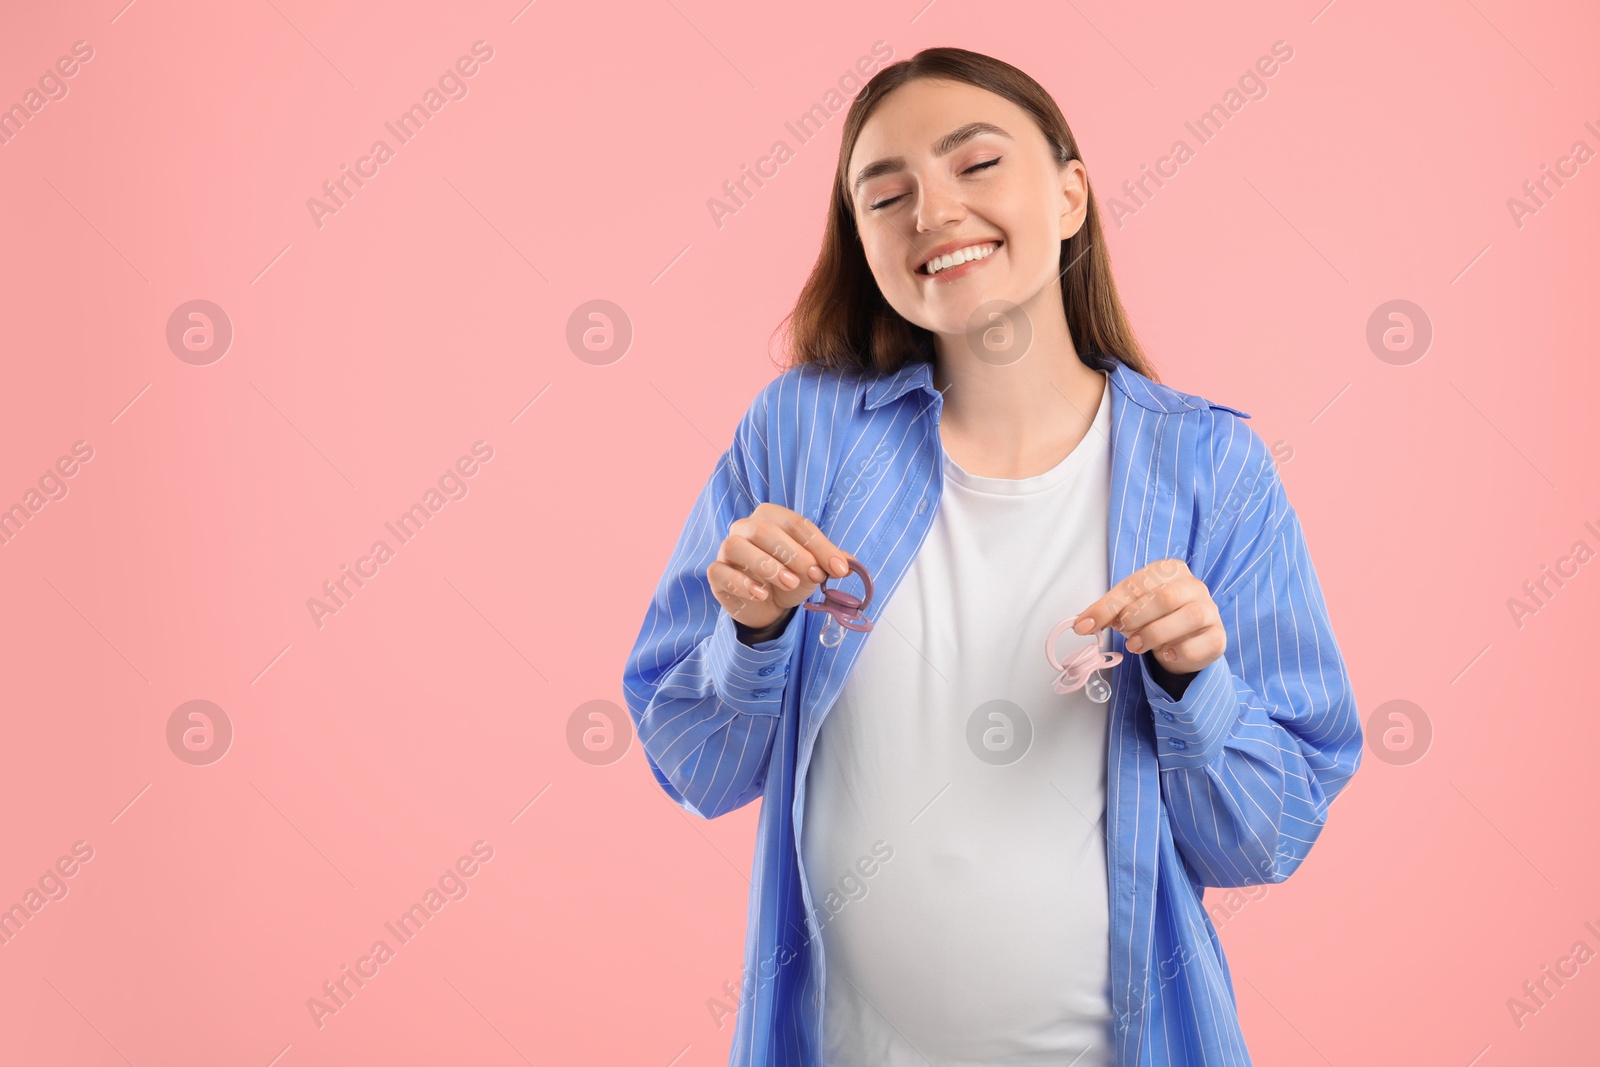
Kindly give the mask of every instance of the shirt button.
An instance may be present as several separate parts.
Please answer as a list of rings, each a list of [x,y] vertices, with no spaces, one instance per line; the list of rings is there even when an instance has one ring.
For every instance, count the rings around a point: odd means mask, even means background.
[[[758,698],[763,698],[768,696],[771,691],[769,688],[758,688],[751,691],[751,696]]]
[[[1175,721],[1176,717],[1174,713],[1166,709],[1160,709],[1159,714],[1168,721]]]
[[[917,515],[925,514],[928,505],[927,498],[925,497],[920,500],[916,510]]]
[[[775,671],[776,667],[773,665],[768,665],[760,668],[757,672],[761,677],[770,676]]]
[[[1173,748],[1180,749],[1184,749],[1188,746],[1185,740],[1179,738],[1175,738],[1168,741]]]

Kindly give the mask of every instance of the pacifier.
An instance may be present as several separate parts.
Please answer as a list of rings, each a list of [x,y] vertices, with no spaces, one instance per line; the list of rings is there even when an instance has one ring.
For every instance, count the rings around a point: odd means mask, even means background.
[[[871,631],[873,626],[864,613],[873,598],[873,583],[867,570],[855,559],[849,559],[849,571],[859,575],[864,585],[865,597],[861,598],[838,589],[826,589],[827,577],[820,586],[824,596],[822,602],[810,601],[803,604],[804,609],[825,612],[829,615],[820,633],[820,643],[827,648],[837,647],[842,641],[845,629],[861,632]]]
[[[1049,634],[1046,647],[1047,660],[1059,673],[1052,683],[1053,691],[1059,694],[1067,694],[1083,688],[1086,696],[1097,703],[1106,703],[1111,695],[1111,686],[1100,676],[1099,671],[1115,666],[1123,659],[1122,653],[1100,649],[1098,635],[1093,637],[1094,643],[1083,647],[1063,661],[1058,661],[1055,650],[1059,637],[1070,629],[1079,616],[1074,616],[1058,623]]]

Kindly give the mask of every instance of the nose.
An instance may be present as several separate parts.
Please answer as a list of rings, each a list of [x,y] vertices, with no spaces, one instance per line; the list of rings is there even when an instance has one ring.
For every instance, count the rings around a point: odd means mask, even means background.
[[[917,218],[918,231],[923,233],[935,231],[962,219],[965,214],[965,208],[961,202],[958,189],[954,183],[935,178],[921,182],[919,186]]]

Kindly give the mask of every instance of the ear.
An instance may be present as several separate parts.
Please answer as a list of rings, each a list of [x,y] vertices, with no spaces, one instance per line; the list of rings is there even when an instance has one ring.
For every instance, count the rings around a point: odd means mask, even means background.
[[[1088,206],[1088,187],[1086,170],[1081,160],[1069,160],[1060,169],[1060,187],[1062,195],[1063,209],[1060,219],[1060,240],[1066,240],[1075,235],[1082,227],[1086,219]]]

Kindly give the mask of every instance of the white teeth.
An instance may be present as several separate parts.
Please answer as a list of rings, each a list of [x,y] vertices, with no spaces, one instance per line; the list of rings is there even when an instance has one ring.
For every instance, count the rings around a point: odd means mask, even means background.
[[[969,246],[947,255],[935,258],[925,265],[925,273],[932,275],[973,260],[985,258],[998,249],[998,243],[988,243],[979,245]]]

